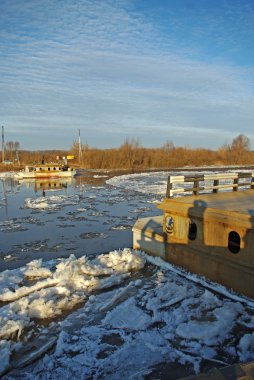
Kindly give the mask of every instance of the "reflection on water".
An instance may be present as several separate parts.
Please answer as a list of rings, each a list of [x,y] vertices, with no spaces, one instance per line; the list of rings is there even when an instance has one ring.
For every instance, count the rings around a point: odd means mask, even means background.
[[[0,180],[0,270],[18,267],[33,259],[42,258],[46,260],[59,257],[67,257],[72,253],[79,257],[85,254],[94,255],[114,249],[132,246],[132,234],[131,229],[137,218],[141,216],[146,216],[158,213],[155,205],[147,202],[153,201],[153,195],[147,196],[140,193],[114,187],[106,184],[107,179],[120,173],[113,172],[83,171],[76,177],[68,179],[46,180],[23,180],[19,181],[12,178],[7,178]]]
[[[65,189],[72,184],[73,180],[73,178],[65,178],[61,179],[33,179],[35,180],[27,179],[23,179],[19,181],[20,184],[24,184],[28,189],[33,188],[35,193],[39,192],[44,196],[46,196],[46,191],[55,191]]]

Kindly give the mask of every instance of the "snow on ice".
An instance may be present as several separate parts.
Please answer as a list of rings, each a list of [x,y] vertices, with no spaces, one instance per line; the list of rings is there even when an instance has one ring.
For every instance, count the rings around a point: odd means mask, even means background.
[[[30,198],[26,198],[24,207],[26,208],[30,208],[40,210],[46,210],[44,209],[54,210],[60,207],[61,207],[78,204],[79,198],[77,195],[66,196],[68,195],[54,195],[52,196],[48,196],[47,198],[43,197],[39,197],[35,199]]]
[[[216,285],[213,290],[199,286],[193,281],[183,276],[176,277],[176,273],[159,260],[151,264],[151,258],[142,252],[125,249],[100,255],[93,259],[84,256],[78,259],[73,254],[69,258],[46,262],[35,260],[21,268],[2,272],[0,278],[0,301],[4,303],[0,311],[1,365],[1,374],[15,365],[11,358],[21,355],[22,347],[40,336],[45,335],[49,327],[43,325],[42,320],[51,320],[50,330],[55,338],[54,349],[35,363],[17,372],[14,369],[4,376],[9,379],[23,378],[31,379],[30,374],[35,378],[55,379],[60,376],[66,380],[75,374],[75,378],[141,378],[151,372],[153,367],[164,361],[174,361],[191,366],[198,373],[203,360],[213,361],[221,364],[254,359],[253,329],[254,325],[253,304],[246,299],[237,301],[219,295]],[[62,322],[56,319],[72,310]],[[240,328],[244,324],[246,333],[241,337]],[[150,276],[145,275],[145,266],[149,270]]]

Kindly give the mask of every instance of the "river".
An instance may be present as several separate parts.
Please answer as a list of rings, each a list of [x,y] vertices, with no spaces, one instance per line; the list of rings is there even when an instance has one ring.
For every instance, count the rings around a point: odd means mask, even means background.
[[[132,243],[132,234],[131,229],[137,218],[158,213],[155,203],[156,199],[154,195],[108,185],[106,181],[116,173],[96,172],[86,172],[72,179],[66,180],[29,180],[17,181],[13,178],[6,178],[0,182],[0,239],[1,243],[0,250],[0,270],[15,268],[33,259],[42,258],[46,260],[59,257],[68,257],[72,252],[78,257],[84,254],[90,255],[108,251],[112,249],[131,247]]]
[[[4,176],[0,182],[0,370],[4,380],[23,379],[116,379],[175,379],[195,373],[205,372],[214,367],[254,360],[254,307],[252,302],[229,291],[223,292],[221,287],[178,269],[160,260],[155,261],[144,253],[132,250],[132,227],[137,218],[160,214],[156,206],[165,195],[169,172],[129,173],[86,171],[69,181],[26,181],[18,182],[10,175]]]

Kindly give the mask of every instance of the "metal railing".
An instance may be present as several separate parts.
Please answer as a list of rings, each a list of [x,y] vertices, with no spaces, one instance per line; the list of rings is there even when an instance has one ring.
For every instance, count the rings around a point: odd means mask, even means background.
[[[187,192],[197,196],[200,192],[205,193],[209,192],[216,193],[220,190],[226,190],[230,189],[233,191],[237,191],[240,189],[244,189],[249,188],[254,189],[254,172],[236,173],[218,173],[193,176],[194,175],[178,176],[169,176],[168,178],[166,196],[168,198],[172,198],[173,196],[183,194]]]

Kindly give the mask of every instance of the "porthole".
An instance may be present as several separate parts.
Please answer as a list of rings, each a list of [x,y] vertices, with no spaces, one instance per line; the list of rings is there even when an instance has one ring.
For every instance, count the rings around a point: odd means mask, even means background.
[[[239,252],[240,251],[240,247],[241,239],[239,234],[235,231],[231,231],[228,236],[228,247],[229,251],[235,254]]]
[[[191,220],[189,223],[189,227],[188,236],[189,240],[195,240],[197,236],[197,227],[196,223]]]

